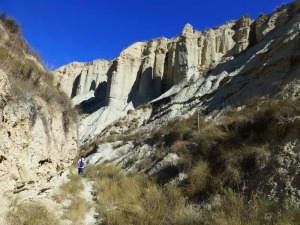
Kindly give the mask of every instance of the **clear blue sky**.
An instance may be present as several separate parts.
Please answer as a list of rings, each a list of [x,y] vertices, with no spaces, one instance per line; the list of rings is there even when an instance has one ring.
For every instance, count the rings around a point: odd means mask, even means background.
[[[136,41],[147,40],[160,36],[164,36],[169,38],[179,34],[185,24],[190,23],[198,30],[202,30],[209,27],[220,25],[226,21],[239,18],[242,14],[248,13],[252,19],[257,17],[260,12],[269,13],[277,7],[283,4],[292,2],[292,0],[183,0],[97,0],[0,0],[0,11],[15,18],[22,27],[23,34],[34,50],[39,52],[46,65],[50,68],[55,68],[67,63],[74,61],[90,61],[94,59],[101,58],[111,59],[116,57],[122,49]]]

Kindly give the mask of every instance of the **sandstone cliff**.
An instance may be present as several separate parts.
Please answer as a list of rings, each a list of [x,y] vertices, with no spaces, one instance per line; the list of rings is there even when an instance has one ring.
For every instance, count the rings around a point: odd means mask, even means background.
[[[83,132],[80,132],[80,138],[81,142],[85,141],[97,134],[107,125],[125,113],[129,109],[150,101],[158,97],[175,85],[190,80],[196,80],[218,65],[232,59],[247,48],[250,42],[250,27],[253,21],[244,16],[241,19],[228,22],[221,26],[203,31],[196,31],[189,23],[185,26],[180,35],[169,40],[166,38],[159,38],[144,42],[137,42],[123,50],[118,57],[110,62],[103,60],[98,60],[91,63],[72,63],[55,70],[54,74],[57,86],[71,97],[75,105],[82,105],[85,111],[90,113],[94,112],[98,115],[93,115],[82,121]],[[105,118],[99,120],[100,117]]]
[[[147,102],[156,101],[172,97],[174,102],[184,102],[196,96],[200,97],[212,92],[227,83],[232,77],[255,67],[254,63],[258,60],[258,56],[253,59],[252,55],[261,55],[260,51],[263,47],[273,43],[269,37],[284,27],[292,18],[297,16],[296,3],[291,6],[285,5],[269,15],[262,14],[254,22],[245,14],[238,20],[228,22],[218,27],[201,31],[194,30],[190,24],[186,24],[180,35],[171,39],[159,38],[144,42],[138,42],[126,48],[112,61],[99,60],[92,63],[72,63],[57,69],[54,73],[58,86],[73,99],[73,104],[82,106],[84,112],[89,114],[81,122],[79,137],[81,143],[85,142],[99,134],[104,128],[120,117],[125,116],[127,111]],[[214,107],[225,104],[227,100],[221,99]],[[152,120],[160,115],[154,112]],[[231,88],[226,88],[226,92],[233,92]],[[171,110],[174,115],[180,110]],[[222,93],[223,97],[227,94]]]
[[[0,27],[0,132],[1,139],[0,148],[0,197],[1,201],[0,206],[0,223],[3,224],[4,215],[10,203],[18,197],[19,199],[36,197],[42,194],[50,188],[53,184],[52,180],[68,168],[77,153],[77,117],[76,112],[72,109],[68,99],[53,87],[51,77],[45,70],[40,60],[30,48],[22,37],[20,28],[11,18],[1,18]]]

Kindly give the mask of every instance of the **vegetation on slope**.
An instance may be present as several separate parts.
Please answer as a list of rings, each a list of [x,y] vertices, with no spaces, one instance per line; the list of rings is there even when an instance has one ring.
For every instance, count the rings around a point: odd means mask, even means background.
[[[256,191],[264,173],[268,173],[275,170],[277,163],[277,158],[284,150],[283,146],[288,139],[300,133],[300,123],[299,119],[300,113],[299,101],[287,99],[284,100],[267,98],[260,102],[257,98],[249,102],[245,106],[237,108],[231,107],[226,109],[213,120],[205,120],[205,117],[200,118],[200,130],[198,130],[198,120],[197,115],[184,120],[175,120],[157,130],[153,135],[152,139],[156,144],[158,152],[154,156],[153,161],[157,161],[164,157],[167,153],[172,152],[180,156],[180,161],[175,169],[177,173],[182,172],[188,174],[188,180],[182,185],[192,199],[196,198],[200,201],[210,198],[212,195],[220,193],[225,188],[231,188],[237,191],[244,191],[246,195],[250,196],[252,191]],[[245,190],[245,185],[249,187]],[[171,131],[168,127],[172,127]]]
[[[144,175],[138,174],[130,174],[126,176],[120,169],[112,165],[98,165],[94,166],[88,166],[86,173],[87,177],[94,181],[94,189],[96,193],[97,201],[97,210],[102,218],[103,220],[103,224],[156,224],[194,224],[200,219],[198,219],[194,209],[187,207],[185,198],[180,189],[174,185],[163,187],[158,186],[155,182]]]
[[[49,211],[46,207],[38,203],[30,202],[32,203],[26,202],[28,203],[22,203],[15,206],[9,211],[6,217],[6,222],[7,220],[8,225],[40,225],[59,225],[60,223],[53,213]]]
[[[74,168],[71,167],[69,176],[69,180],[61,185],[59,188],[58,192],[55,194],[54,199],[59,203],[68,202],[67,206],[63,214],[62,218],[71,221],[73,225],[82,225],[85,218],[86,213],[89,211],[90,207],[90,203],[79,194],[84,190],[84,186],[82,182],[82,178],[73,172]]]
[[[22,36],[21,27],[16,23],[14,19],[1,14],[0,19],[0,69],[7,73],[11,89],[11,96],[12,100],[25,102],[35,102],[35,98],[40,98],[53,108],[56,106],[60,107],[62,111],[62,121],[65,132],[68,132],[68,128],[71,121],[76,121],[77,113],[72,107],[70,100],[66,95],[53,86],[53,76],[45,69],[41,60],[38,54],[32,50]],[[38,111],[38,105],[36,111]]]
[[[261,195],[253,193],[250,199],[246,199],[241,193],[234,191],[230,188],[224,189],[217,195],[212,196],[210,199],[200,206],[190,202],[187,195],[178,187],[174,184],[170,184],[163,186],[158,185],[155,181],[144,175],[140,174],[129,174],[125,175],[120,169],[112,165],[97,165],[88,167],[87,176],[94,181],[94,188],[97,200],[97,208],[103,224],[112,224],[116,225],[129,224],[167,224],[174,224],[178,225],[195,224],[233,225],[244,224],[248,225],[261,224],[298,224],[300,211],[298,207],[292,207],[288,209],[283,208],[278,202],[272,201]]]
[[[273,174],[278,185],[288,188],[283,175],[274,173],[279,166],[278,160],[282,154],[287,161],[288,156],[284,147],[286,143],[299,138],[300,128],[300,107],[299,100],[274,98],[266,97],[262,99],[253,99],[243,106],[237,107],[229,107],[220,112],[213,115],[194,115],[186,119],[177,118],[155,130],[150,134],[136,135],[119,135],[102,140],[98,139],[98,143],[105,141],[112,141],[116,138],[125,141],[132,140],[136,147],[141,146],[146,143],[152,146],[155,150],[151,156],[140,163],[140,169],[146,173],[169,153],[176,153],[180,158],[177,164],[164,169],[172,170],[169,178],[160,179],[159,172],[153,176],[147,177],[141,174],[131,174],[125,175],[117,169],[100,165],[90,167],[87,172],[89,177],[95,180],[95,187],[98,197],[100,214],[104,216],[108,224],[135,224],[139,221],[143,221],[143,224],[150,224],[154,221],[164,224],[189,224],[189,220],[193,224],[297,224],[299,220],[299,206],[296,201],[289,201],[294,192],[269,194],[274,190],[268,189],[265,179]],[[170,185],[179,173],[187,174],[187,179],[177,183],[177,187]],[[153,193],[160,192],[162,199],[148,199],[147,191]],[[172,207],[176,203],[180,208],[172,209],[176,216],[164,208]],[[151,213],[158,216],[148,217],[148,210],[153,209],[159,210]],[[297,169],[291,164],[285,166],[292,171]],[[168,194],[169,190],[175,191],[177,195]],[[125,167],[131,165],[126,163]]]

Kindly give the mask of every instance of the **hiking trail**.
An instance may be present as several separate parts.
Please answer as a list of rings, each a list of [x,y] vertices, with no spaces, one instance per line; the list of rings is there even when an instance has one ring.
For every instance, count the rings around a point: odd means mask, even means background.
[[[95,208],[96,201],[95,203],[93,192],[93,181],[88,180],[88,179],[83,177],[84,190],[83,191],[81,194],[83,198],[85,198],[88,202],[92,204],[91,208],[88,213],[87,213],[84,221],[84,225],[96,225],[100,224],[97,220],[97,219],[99,215],[96,211]]]

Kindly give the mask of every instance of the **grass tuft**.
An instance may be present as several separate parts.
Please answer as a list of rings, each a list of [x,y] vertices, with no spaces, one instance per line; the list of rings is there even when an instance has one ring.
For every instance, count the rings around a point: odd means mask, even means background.
[[[6,216],[6,222],[10,225],[42,225],[59,225],[60,223],[59,221],[52,212],[51,212],[44,206],[39,203],[22,203],[15,206],[10,210]]]

